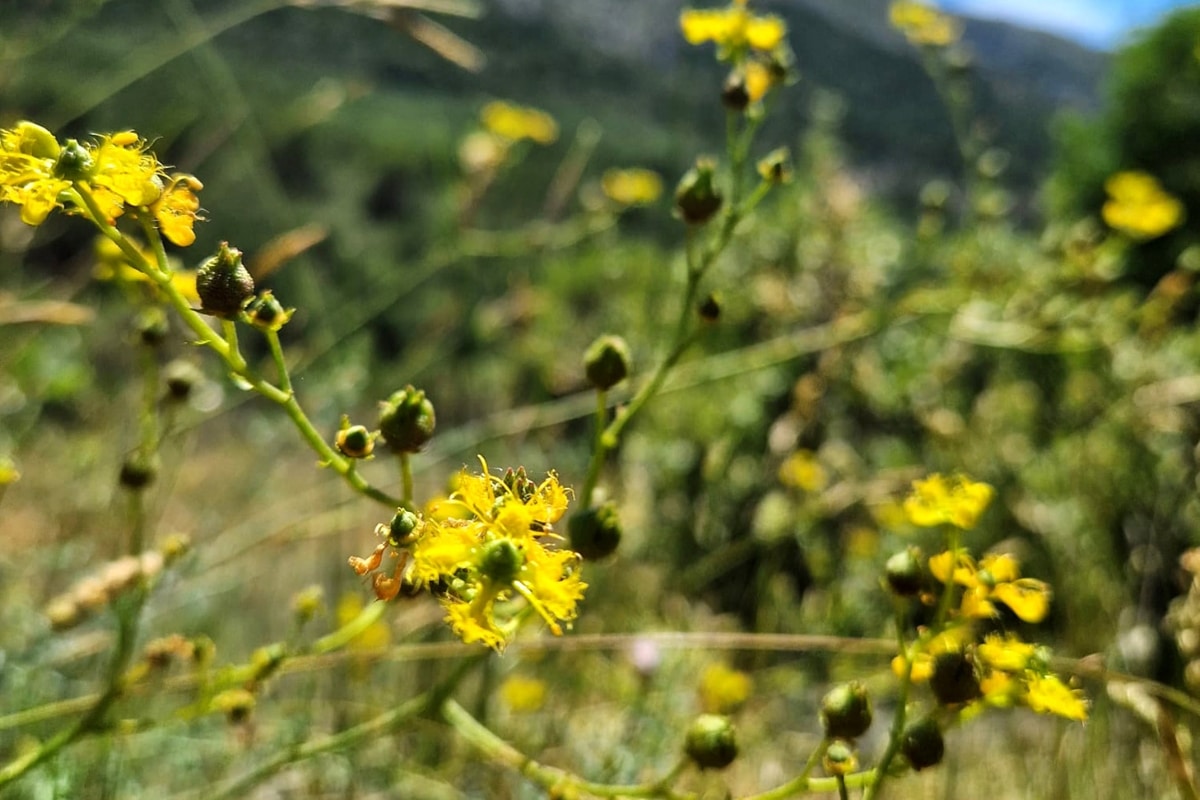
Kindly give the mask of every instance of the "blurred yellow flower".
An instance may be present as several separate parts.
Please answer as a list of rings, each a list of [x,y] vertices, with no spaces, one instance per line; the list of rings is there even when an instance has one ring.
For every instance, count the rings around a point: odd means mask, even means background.
[[[601,188],[605,195],[615,202],[625,206],[643,205],[653,203],[661,196],[663,188],[662,178],[656,173],[650,170],[637,168],[607,170],[601,178]]]
[[[975,619],[994,617],[998,613],[992,601],[997,601],[1008,607],[1015,615],[1024,621],[1034,623],[1042,621],[1048,613],[1051,594],[1050,586],[1042,581],[1030,578],[1021,578],[1017,561],[1011,555],[1003,554],[985,556],[977,565],[966,551],[948,552],[929,557],[929,570],[943,585],[951,581],[965,588],[960,608],[965,617]]]
[[[1124,171],[1113,175],[1104,183],[1108,198],[1102,208],[1103,219],[1109,226],[1133,238],[1142,240],[1156,238],[1179,226],[1183,221],[1184,207],[1178,199],[1166,192],[1152,175],[1139,171]]]
[[[702,673],[698,691],[702,710],[708,713],[721,714],[728,714],[734,711],[744,703],[752,691],[753,683],[749,675],[739,670],[734,669],[723,663],[718,662],[709,665]]]
[[[5,456],[0,456],[0,487],[13,483],[20,479],[20,473],[15,462],[11,457]]]
[[[558,137],[558,127],[553,117],[543,111],[502,101],[493,101],[484,106],[481,112],[481,120],[484,127],[490,132],[506,140],[513,142],[529,139],[540,144],[552,144]]]
[[[1071,688],[1054,674],[1032,676],[1027,680],[1024,698],[1025,704],[1035,712],[1053,714],[1069,719],[1080,721],[1086,720],[1088,715],[1088,704],[1081,691]]]
[[[748,48],[763,51],[772,51],[780,47],[786,36],[786,23],[779,17],[772,15],[758,16],[750,14],[746,8],[745,0],[736,0],[731,6],[719,9],[685,9],[680,15],[680,27],[688,44],[697,45],[712,41],[717,45],[722,58],[731,57]]]
[[[387,623],[380,619],[372,623],[349,642],[347,650],[358,652],[384,650],[391,642],[391,631]],[[356,618],[366,607],[360,592],[348,591],[340,597],[336,610],[336,619],[339,627],[344,626]]]
[[[912,493],[904,500],[904,510],[910,522],[915,525],[927,527],[948,523],[964,529],[972,528],[993,497],[994,491],[990,485],[980,482],[975,482],[962,475],[947,477],[935,473],[922,480],[914,481]]]
[[[1011,673],[1019,672],[1025,669],[1036,654],[1037,649],[1035,645],[1024,642],[1012,634],[989,633],[977,647],[976,652],[982,662],[993,669]]]
[[[500,695],[503,701],[514,713],[527,713],[539,710],[544,704],[546,693],[546,685],[543,681],[533,678],[517,675],[511,675],[501,685],[499,689]]]
[[[912,45],[946,46],[956,41],[961,34],[961,27],[957,20],[924,3],[911,0],[898,0],[889,7],[889,17],[891,24],[903,34]]]
[[[743,67],[743,78],[747,96],[750,103],[756,103],[763,99],[769,91],[778,81],[777,73],[758,60],[749,60]]]
[[[778,471],[778,479],[786,486],[799,489],[808,492],[820,492],[827,484],[827,474],[814,452],[806,449],[798,449],[789,456],[781,465]]]

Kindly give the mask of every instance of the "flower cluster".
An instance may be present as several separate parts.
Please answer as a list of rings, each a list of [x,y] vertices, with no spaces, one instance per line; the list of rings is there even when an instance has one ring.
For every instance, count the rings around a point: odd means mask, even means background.
[[[685,9],[680,15],[680,27],[686,41],[694,46],[711,42],[716,44],[718,59],[732,63],[733,68],[725,90],[726,103],[735,107],[745,107],[762,99],[772,87],[782,82],[793,59],[786,43],[787,26],[782,19],[773,15],[754,15],[746,8],[746,0],[734,0],[730,6],[716,9]]]
[[[368,559],[350,558],[351,566],[362,575],[379,567],[384,551],[390,549],[400,559],[392,576],[376,575],[375,590],[382,600],[395,596],[403,584],[435,594],[446,611],[446,621],[465,643],[478,642],[501,651],[518,628],[523,614],[509,603],[519,598],[542,618],[555,635],[562,635],[562,624],[572,622],[587,585],[581,580],[580,555],[568,549],[550,546],[559,538],[552,529],[568,508],[569,492],[552,472],[539,484],[529,479],[524,469],[506,471],[503,477],[493,476],[481,457],[482,473],[461,472],[455,491],[447,498],[431,503],[421,517],[402,509],[390,525],[381,525],[378,532],[387,538]]]
[[[97,223],[112,224],[125,213],[148,214],[166,239],[182,247],[195,242],[194,223],[201,218],[197,193],[203,185],[191,175],[167,175],[164,167],[148,149],[148,143],[131,130],[101,136],[95,141],[81,143],[71,139],[61,143],[47,130],[31,122],[18,122],[14,128],[0,130],[0,201],[20,206],[22,220],[29,225],[40,225],[56,209],[93,216]]]
[[[1113,175],[1104,183],[1108,198],[1102,208],[1102,215],[1105,222],[1110,227],[1135,239],[1144,240],[1159,237],[1180,225],[1183,221],[1184,207],[1178,199],[1166,192],[1153,176],[1141,171],[1124,171]]]
[[[1004,630],[1005,609],[1023,623],[1039,623],[1049,614],[1051,592],[1048,583],[1021,576],[1018,560],[1008,553],[989,554],[976,561],[967,550],[957,546],[958,530],[973,528],[994,494],[992,487],[960,475],[949,478],[937,474],[916,482],[903,507],[910,522],[920,526],[950,525],[950,547],[923,562],[913,547],[888,562],[888,584],[897,595],[917,598],[924,605],[938,607],[932,625],[919,629],[915,640],[891,662],[895,673],[916,683],[928,683],[939,705],[960,708],[967,717],[985,708],[1023,705],[1035,711],[1081,721],[1087,718],[1088,705],[1082,694],[1049,670],[1047,650],[1024,641],[1014,632]]]
[[[911,0],[898,0],[889,7],[889,17],[891,24],[903,34],[911,44],[918,46],[944,47],[954,43],[961,34],[961,27],[957,20],[924,3]]]

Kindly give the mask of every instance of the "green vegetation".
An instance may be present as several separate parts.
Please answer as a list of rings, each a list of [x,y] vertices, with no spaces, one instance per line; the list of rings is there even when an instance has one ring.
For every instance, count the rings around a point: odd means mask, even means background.
[[[306,796],[776,798],[807,796],[1195,797],[1193,731],[1200,716],[1200,478],[1194,233],[1198,14],[1182,11],[1114,57],[1104,108],[1061,125],[1053,153],[1049,112],[1066,96],[1087,110],[1103,58],[981,24],[965,29],[912,3],[863,2],[857,10],[790,3],[751,9],[756,30],[623,2],[526,11],[446,1],[419,12],[392,4],[110,0],[14,11],[0,38],[0,537],[0,796],[19,798]],[[1014,52],[1046,79],[1031,92]],[[1052,174],[1044,220],[1035,200]]]

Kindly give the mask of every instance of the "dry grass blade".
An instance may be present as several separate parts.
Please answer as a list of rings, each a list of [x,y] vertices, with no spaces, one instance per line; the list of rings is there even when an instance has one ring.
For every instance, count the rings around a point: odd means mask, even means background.
[[[329,227],[314,223],[284,232],[267,242],[255,255],[249,267],[251,273],[257,281],[272,274],[285,264],[326,239],[329,234]]]
[[[25,323],[42,323],[64,325],[89,325],[94,319],[95,315],[92,309],[69,302],[59,301],[34,301],[22,302],[14,300],[11,296],[0,295],[0,325],[7,325]]]

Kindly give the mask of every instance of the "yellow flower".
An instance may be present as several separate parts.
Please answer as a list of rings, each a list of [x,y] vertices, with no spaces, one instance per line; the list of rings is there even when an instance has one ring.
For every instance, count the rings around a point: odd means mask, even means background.
[[[985,636],[984,641],[977,646],[976,654],[983,663],[992,669],[1010,673],[1015,673],[1024,670],[1035,656],[1037,649],[1035,645],[1024,642],[1012,634],[1001,635],[995,632]]]
[[[779,481],[786,486],[800,489],[807,492],[820,492],[827,484],[827,474],[814,452],[806,449],[798,449],[789,456],[781,465],[778,472]]]
[[[749,48],[761,51],[774,51],[783,44],[787,31],[785,21],[773,15],[757,16],[748,13],[743,0],[722,9],[686,9],[680,15],[680,28],[688,44],[697,45],[712,41],[718,46],[720,58],[729,58]]]
[[[773,86],[778,82],[777,73],[758,60],[749,60],[743,68],[743,77],[745,89],[750,103],[756,103],[762,100]]]
[[[1019,695],[1022,687],[1014,676],[1004,671],[987,671],[980,680],[980,690],[984,704],[996,707],[1009,707]]]
[[[960,38],[961,28],[957,21],[953,18],[924,3],[910,0],[898,0],[889,7],[890,24],[904,34],[911,44],[945,47]]]
[[[571,550],[547,548],[542,540],[558,538],[552,527],[566,511],[570,495],[553,472],[540,484],[528,479],[524,469],[508,470],[501,478],[490,474],[483,458],[481,474],[462,473],[450,497],[437,503],[435,513],[421,520],[407,549],[411,560],[405,577],[418,588],[440,583],[446,589],[439,597],[446,611],[446,620],[464,642],[479,642],[500,651],[516,629],[516,617],[497,621],[496,605],[520,597],[540,616],[555,635],[562,634],[562,623],[572,622],[587,585],[581,579],[579,555]]]
[[[478,642],[497,651],[503,650],[509,634],[497,626],[492,615],[492,607],[495,597],[490,597],[488,602],[477,605],[453,598],[442,601],[447,614],[445,620],[464,643],[469,644]]]
[[[734,669],[723,663],[715,663],[708,666],[701,675],[699,694],[703,712],[718,714],[728,714],[740,707],[750,695],[753,683],[749,675],[739,670]]]
[[[30,225],[40,225],[53,210],[62,207],[59,195],[70,187],[72,183],[54,174],[54,168],[61,149],[58,143],[48,131],[30,122],[21,122],[11,129],[0,130],[0,202],[12,203],[21,207],[21,220]]]
[[[1054,674],[1033,676],[1027,681],[1024,699],[1025,704],[1035,712],[1055,714],[1071,720],[1086,721],[1088,714],[1088,704],[1081,691],[1071,688]]]
[[[158,200],[162,193],[161,175],[164,170],[155,157],[147,151],[147,143],[130,130],[100,137],[99,143],[90,148],[94,162],[89,180],[95,198],[110,224],[123,213],[126,207],[138,207],[148,205]]]
[[[627,206],[651,204],[660,197],[663,188],[662,179],[657,173],[645,169],[631,168],[629,169],[611,169],[605,172],[601,180],[601,188],[605,195],[615,202]]]
[[[1184,212],[1182,203],[1164,190],[1152,175],[1139,171],[1127,171],[1114,174],[1104,183],[1109,198],[1102,208],[1103,220],[1111,227],[1135,239],[1151,239],[1162,235],[1177,227],[1182,223]]]
[[[997,601],[1008,607],[1016,616],[1024,621],[1034,623],[1042,621],[1048,613],[1051,594],[1049,585],[1039,580],[1020,577],[1018,564],[1012,556],[1004,554],[986,556],[977,565],[966,551],[946,552],[929,557],[930,572],[943,584],[951,581],[965,588],[960,608],[964,617],[975,619],[994,617],[998,613],[992,601]]]
[[[558,126],[554,119],[544,111],[500,101],[493,101],[484,106],[481,112],[481,120],[485,128],[492,133],[506,140],[513,142],[528,138],[540,144],[552,144],[558,137]]]
[[[948,523],[964,529],[972,528],[993,497],[994,491],[990,485],[980,482],[975,482],[962,475],[956,475],[948,478],[934,473],[929,478],[913,482],[913,491],[904,502],[904,510],[912,524],[927,527]]]
[[[499,690],[501,698],[512,711],[518,713],[527,713],[539,710],[544,704],[546,693],[546,685],[542,680],[516,675],[511,675],[501,685]]]
[[[468,566],[474,557],[481,540],[481,533],[478,526],[462,520],[448,520],[443,523],[427,519],[420,529],[420,534],[410,549],[412,560],[408,575],[409,580],[418,587],[428,586],[443,577],[451,576],[459,569]]]
[[[196,238],[193,228],[196,221],[204,218],[199,215],[200,205],[195,193],[204,187],[198,179],[188,175],[174,176],[166,189],[152,207],[153,212],[163,236],[174,244],[183,247],[192,245]]]

